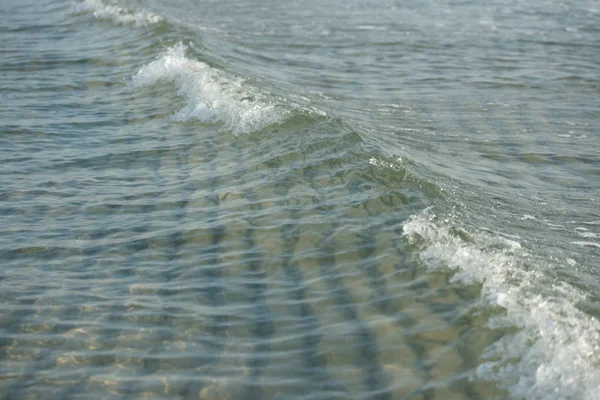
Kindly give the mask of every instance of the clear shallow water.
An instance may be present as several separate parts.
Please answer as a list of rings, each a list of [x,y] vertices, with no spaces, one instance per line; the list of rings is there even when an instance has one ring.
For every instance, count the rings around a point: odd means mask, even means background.
[[[272,2],[110,1],[1,2],[2,65],[0,211],[2,218],[0,289],[0,392],[3,398],[145,398],[582,399],[597,399],[600,392],[598,261],[600,215],[598,211],[598,47],[600,8],[596,2],[408,2]]]

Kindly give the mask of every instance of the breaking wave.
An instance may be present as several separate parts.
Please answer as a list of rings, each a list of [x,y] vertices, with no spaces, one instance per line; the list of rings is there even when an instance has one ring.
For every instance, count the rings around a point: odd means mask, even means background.
[[[132,24],[139,27],[142,26],[152,25],[160,22],[164,19],[156,14],[146,11],[138,11],[125,7],[114,2],[99,0],[85,0],[76,6],[76,10],[80,12],[87,12],[93,14],[95,18],[102,20],[109,20],[118,25]]]
[[[162,53],[157,59],[142,67],[133,77],[133,82],[136,87],[141,87],[156,84],[161,81],[173,82],[176,86],[179,95],[185,99],[186,105],[172,116],[173,120],[184,121],[195,119],[205,123],[223,123],[223,130],[229,130],[236,134],[256,131],[282,120],[287,111],[273,102],[265,100],[263,95],[257,90],[249,85],[241,78],[229,76],[217,69],[211,67],[203,62],[187,58],[185,54],[186,49],[183,44],[178,44]]]
[[[480,378],[497,381],[509,390],[513,398],[557,400],[572,399],[600,400],[600,322],[575,307],[585,297],[572,286],[553,280],[536,267],[534,259],[514,240],[484,231],[474,233],[453,227],[451,218],[443,219],[435,215],[429,208],[421,213],[410,218],[403,226],[403,233],[409,244],[416,246],[418,257],[429,269],[448,268],[457,271],[452,279],[470,283],[476,282],[482,285],[481,296],[484,304],[504,310],[500,316],[492,317],[489,323],[491,329],[504,327],[517,328],[514,334],[505,336],[490,346],[482,356],[484,362],[479,367],[476,372]]]

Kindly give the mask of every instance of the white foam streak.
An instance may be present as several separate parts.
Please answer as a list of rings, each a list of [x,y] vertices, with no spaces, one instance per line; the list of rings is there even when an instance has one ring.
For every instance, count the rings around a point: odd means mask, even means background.
[[[517,242],[483,232],[469,235],[466,231],[458,235],[448,220],[441,221],[429,209],[407,221],[404,226],[404,234],[410,243],[418,246],[420,259],[431,268],[447,267],[457,271],[454,279],[482,283],[482,299],[488,304],[506,309],[505,316],[490,319],[490,327],[518,327],[517,333],[502,338],[487,349],[483,357],[486,361],[478,368],[477,373],[481,378],[498,381],[506,387],[514,399],[557,400],[575,399],[600,400],[600,322],[579,310],[575,305],[583,299],[583,295],[569,285],[551,281],[533,265],[526,265],[530,257]]]
[[[224,130],[230,130],[235,133],[245,133],[258,130],[281,120],[286,111],[263,99],[263,95],[253,88],[245,84],[241,78],[232,77],[200,61],[189,59],[185,56],[185,47],[180,44],[167,50],[156,60],[142,67],[133,77],[134,85],[139,87],[149,85],[153,85],[160,81],[169,81],[175,83],[179,95],[185,99],[187,105],[172,117],[176,120],[184,121],[195,119],[207,123],[222,122]]]
[[[103,20],[109,20],[116,24],[120,25],[129,24],[137,26],[143,26],[155,24],[163,20],[161,16],[145,11],[135,11],[123,6],[116,2],[97,0],[85,0],[77,6],[77,10],[80,11],[93,13],[95,18]]]

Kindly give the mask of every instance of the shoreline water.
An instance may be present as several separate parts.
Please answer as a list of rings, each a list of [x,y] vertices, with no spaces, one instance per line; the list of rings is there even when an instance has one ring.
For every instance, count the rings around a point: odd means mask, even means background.
[[[258,6],[252,3],[135,0],[25,1],[22,7],[6,5],[0,31],[8,50],[1,80],[8,96],[0,113],[4,138],[0,201],[5,227],[0,246],[5,265],[1,273],[0,398],[167,398],[556,399],[596,399],[599,391],[598,352],[599,318],[596,185],[600,155],[596,149],[597,121],[594,39],[600,16],[586,1],[570,0],[562,5],[496,1],[486,5],[387,1],[315,2]]]

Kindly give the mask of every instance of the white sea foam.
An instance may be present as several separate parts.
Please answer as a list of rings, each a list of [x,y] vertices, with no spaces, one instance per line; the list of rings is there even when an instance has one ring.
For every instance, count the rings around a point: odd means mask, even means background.
[[[515,334],[504,337],[489,347],[483,355],[485,362],[478,367],[477,373],[481,378],[497,381],[506,387],[514,399],[547,400],[600,400],[600,322],[576,308],[575,304],[584,300],[584,295],[568,285],[550,280],[536,268],[535,263],[518,242],[484,232],[470,233],[463,231],[459,234],[452,226],[451,218],[441,220],[428,209],[408,220],[404,225],[404,234],[409,242],[418,247],[420,259],[430,268],[449,268],[458,271],[453,279],[471,282],[476,281],[482,285],[482,298],[485,304],[505,309],[505,316],[493,318],[490,322],[491,328],[507,326],[518,328]]]
[[[104,0],[85,0],[76,6],[77,11],[94,13],[93,14],[95,18],[103,20],[109,20],[120,25],[125,24],[129,24],[137,26],[143,26],[155,24],[162,21],[162,17],[153,13],[145,11],[136,11],[125,6],[116,1]]]
[[[569,242],[572,244],[585,247],[591,247],[600,248],[600,243],[584,241],[571,241],[573,242]]]
[[[236,134],[259,130],[281,120],[286,113],[283,109],[264,99],[264,95],[254,88],[246,84],[243,79],[230,76],[197,60],[190,59],[185,56],[185,46],[178,44],[164,52],[154,61],[144,66],[133,76],[133,84],[138,87],[155,84],[160,81],[169,81],[174,83],[178,90],[178,94],[185,99],[186,106],[173,115],[173,119],[183,121],[196,119],[206,123],[222,122],[224,130],[230,130]]]
[[[394,170],[399,171],[403,169],[403,159],[400,157],[396,157],[392,159],[388,160],[383,158],[384,157],[379,158],[371,157],[368,163],[377,167],[385,168],[389,168]]]

